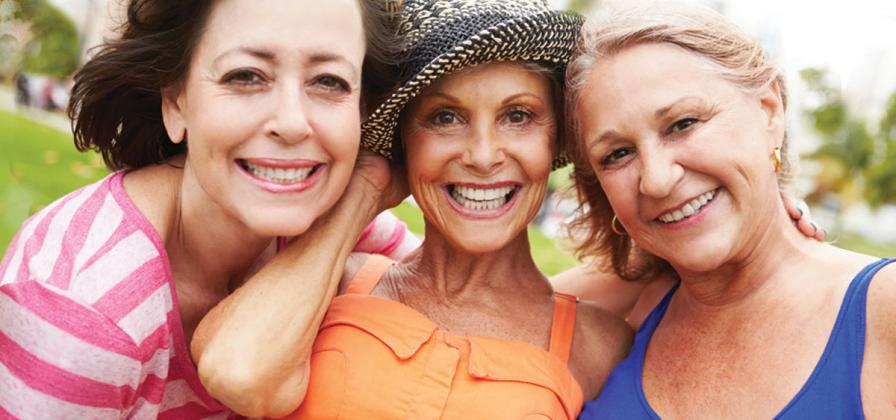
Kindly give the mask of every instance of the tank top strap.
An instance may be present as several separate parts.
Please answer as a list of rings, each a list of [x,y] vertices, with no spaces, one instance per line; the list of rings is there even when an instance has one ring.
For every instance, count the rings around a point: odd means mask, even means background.
[[[367,295],[373,290],[387,270],[396,262],[391,259],[379,254],[370,254],[364,262],[359,270],[350,281],[346,291],[347,294],[362,294]]]
[[[554,306],[549,347],[549,352],[561,359],[564,363],[568,363],[575,327],[576,313],[578,297],[557,292],[554,292]]]
[[[871,282],[879,270],[896,260],[896,258],[881,259],[864,267],[853,279],[847,289],[835,327],[835,331],[831,339],[836,341],[832,345],[836,344],[852,348],[850,353],[855,355],[859,368],[863,359],[864,351],[867,307],[867,294]],[[836,342],[840,333],[840,329],[846,336],[842,343]],[[855,374],[858,378],[860,370]]]

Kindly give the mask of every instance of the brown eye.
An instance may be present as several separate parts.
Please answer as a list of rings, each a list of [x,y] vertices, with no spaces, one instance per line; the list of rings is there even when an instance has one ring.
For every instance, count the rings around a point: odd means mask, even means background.
[[[618,162],[634,152],[631,148],[620,148],[612,151],[604,158],[601,160],[601,164],[607,166],[612,165]]]
[[[507,115],[507,119],[510,123],[515,125],[524,124],[531,119],[531,114],[525,110],[519,109],[511,110]]]
[[[227,84],[242,86],[249,86],[263,83],[266,80],[259,73],[250,69],[237,69],[227,74],[223,77],[222,81]]]
[[[669,133],[674,133],[686,130],[687,129],[698,122],[698,120],[694,118],[685,118],[680,120],[679,120],[672,124],[669,129]]]
[[[338,77],[330,75],[325,75],[318,77],[314,82],[326,90],[333,91],[339,91],[346,92],[350,91],[350,87],[348,83],[344,80]]]
[[[458,118],[455,112],[447,111],[441,111],[434,115],[433,122],[438,125],[450,125],[454,124],[458,122]]]

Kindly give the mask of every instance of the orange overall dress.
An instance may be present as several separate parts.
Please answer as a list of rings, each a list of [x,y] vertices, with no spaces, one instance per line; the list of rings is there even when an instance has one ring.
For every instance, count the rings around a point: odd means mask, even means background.
[[[556,293],[549,352],[528,343],[486,337],[456,334],[443,330],[419,312],[399,302],[369,295],[385,272],[394,262],[380,255],[371,255],[349,286],[346,293],[333,299],[313,347],[308,391],[302,405],[287,418],[301,419],[574,419],[580,412],[583,402],[583,392],[567,366],[575,322],[576,298]]]

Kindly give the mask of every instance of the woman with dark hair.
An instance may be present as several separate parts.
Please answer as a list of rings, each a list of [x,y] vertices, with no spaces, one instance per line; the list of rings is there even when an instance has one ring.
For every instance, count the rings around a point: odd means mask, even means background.
[[[77,148],[101,152],[113,175],[61,198],[26,221],[0,263],[0,417],[37,418],[191,418],[231,415],[230,410],[207,394],[187,349],[200,318],[272,258],[280,238],[301,235],[320,216],[332,208],[346,188],[370,182],[363,166],[352,176],[360,138],[362,71],[377,58],[383,24],[377,20],[381,13],[372,1],[267,1],[263,6],[252,0],[198,1],[135,0],[130,2],[120,38],[103,45],[77,75],[71,105]],[[416,244],[394,218],[382,217],[369,227],[358,249],[400,256]],[[317,317],[322,296],[310,293],[297,297],[296,304]],[[357,200],[343,202],[335,208],[376,211]],[[287,247],[281,260],[293,257],[296,251]],[[368,86],[389,86],[388,79]]]

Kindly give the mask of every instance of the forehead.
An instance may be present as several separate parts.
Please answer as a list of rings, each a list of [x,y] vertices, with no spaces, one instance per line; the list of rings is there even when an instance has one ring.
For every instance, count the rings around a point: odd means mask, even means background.
[[[344,56],[352,60],[364,58],[364,33],[360,8],[356,0],[266,0],[262,2],[255,0],[218,0],[212,11],[198,46],[199,50],[215,54],[237,45],[250,45],[287,52],[324,52]]]
[[[519,62],[498,62],[479,65],[443,77],[421,93],[421,98],[436,92],[449,93],[453,95],[461,95],[473,93],[486,97],[495,97],[504,94],[512,94],[525,92],[547,98],[551,95],[549,77],[542,72],[536,70],[530,65]]]
[[[596,120],[628,115],[632,112],[653,114],[657,109],[667,106],[682,97],[690,95],[716,99],[722,96],[733,94],[736,90],[735,86],[715,73],[706,59],[674,45],[665,43],[646,43],[627,47],[609,56],[598,58],[587,78],[579,100],[580,112],[589,116],[582,121],[583,128]]]

